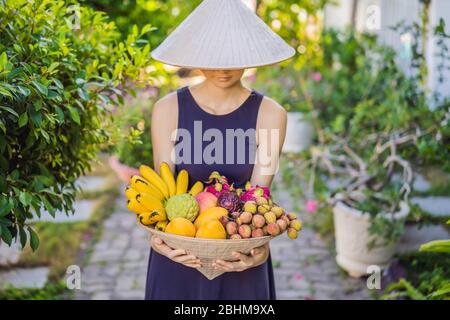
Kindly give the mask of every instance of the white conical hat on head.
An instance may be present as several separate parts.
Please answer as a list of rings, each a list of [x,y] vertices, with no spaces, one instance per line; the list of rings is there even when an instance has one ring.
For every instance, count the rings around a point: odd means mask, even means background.
[[[273,31],[254,13],[240,0],[205,0],[198,6],[191,13],[151,54],[154,59],[166,64],[189,68],[212,69],[240,69],[273,64],[287,59],[295,55],[295,50]]]

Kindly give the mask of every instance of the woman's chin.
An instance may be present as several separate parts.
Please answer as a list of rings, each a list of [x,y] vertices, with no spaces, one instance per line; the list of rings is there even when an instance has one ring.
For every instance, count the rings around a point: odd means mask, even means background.
[[[215,81],[214,82],[215,86],[220,87],[218,88],[223,88],[223,89],[231,87],[235,84],[235,81],[229,81],[231,80],[225,81],[217,80]]]

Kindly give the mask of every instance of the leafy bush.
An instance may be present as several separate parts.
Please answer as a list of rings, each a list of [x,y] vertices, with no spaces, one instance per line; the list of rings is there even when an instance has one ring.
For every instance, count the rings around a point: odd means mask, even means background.
[[[293,58],[279,64],[265,68],[258,69],[256,80],[254,86],[269,96],[273,98],[289,111],[298,111],[309,112],[300,93],[299,83],[298,79],[306,74],[305,70],[312,70],[321,63],[323,51],[321,47],[322,39],[323,15],[323,7],[333,1],[327,0],[292,0],[280,1],[262,0],[257,2],[257,13],[269,26],[297,51]]]
[[[107,143],[111,133],[109,125],[111,118],[109,110],[123,102],[123,95],[130,90],[129,79],[144,82],[152,78],[148,71],[150,45],[142,38],[151,28],[146,25],[140,32],[136,26],[122,42],[114,24],[105,15],[90,8],[80,6],[74,1],[50,1],[0,0],[0,234],[3,241],[10,244],[15,237],[19,237],[22,245],[26,244],[28,237],[33,250],[38,246],[38,237],[26,221],[33,217],[33,210],[38,216],[41,209],[46,209],[52,216],[59,209],[70,213],[74,199],[76,178],[90,168],[89,164],[101,147]]]
[[[423,252],[415,252],[402,255],[399,260],[401,265],[406,269],[407,279],[403,278],[396,282],[389,285],[381,297],[381,299],[398,299],[398,298],[418,300],[423,300],[450,299],[450,255],[447,253]]]
[[[96,10],[106,12],[110,18],[114,20],[122,35],[128,34],[132,25],[135,24],[139,27],[143,27],[148,24],[148,17],[152,17],[151,22],[153,26],[158,26],[148,39],[152,47],[159,45],[164,39],[202,0],[192,0],[188,1],[182,0],[173,0],[169,1],[163,0],[137,0],[125,1],[103,0],[88,0],[84,2],[91,6]]]
[[[47,284],[41,289],[26,289],[8,288],[4,290],[0,291],[0,300],[60,300],[69,298],[73,295],[73,291],[68,290],[65,281],[59,281],[61,282]]]

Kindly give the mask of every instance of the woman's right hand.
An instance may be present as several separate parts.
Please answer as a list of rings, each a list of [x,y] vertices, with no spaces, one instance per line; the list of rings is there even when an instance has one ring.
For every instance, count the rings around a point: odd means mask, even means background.
[[[187,253],[185,249],[173,249],[166,244],[158,237],[152,236],[150,240],[151,247],[158,253],[167,257],[173,261],[184,265],[193,268],[197,268],[201,267],[201,263],[199,259],[195,256]]]

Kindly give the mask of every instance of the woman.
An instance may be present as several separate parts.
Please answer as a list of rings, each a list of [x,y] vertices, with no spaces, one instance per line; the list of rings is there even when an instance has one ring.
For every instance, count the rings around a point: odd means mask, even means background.
[[[169,163],[174,173],[186,168],[190,175],[190,181],[206,180],[212,171],[217,171],[224,175],[237,187],[241,187],[249,180],[253,185],[270,186],[278,163],[278,159],[284,140],[286,128],[286,112],[278,103],[254,90],[244,87],[241,81],[245,68],[271,64],[287,59],[294,54],[294,50],[275,34],[250,10],[239,0],[204,0],[152,54],[153,58],[168,64],[200,69],[205,81],[193,86],[185,86],[159,100],[154,106],[152,117],[152,135],[155,169],[164,161]],[[182,249],[174,250],[157,237],[152,237],[147,279],[146,299],[177,299],[182,300],[199,299],[276,299],[269,245],[256,248],[248,255],[235,252],[236,261],[216,260],[213,266],[226,272],[213,280],[209,280],[196,270],[203,262]]]

